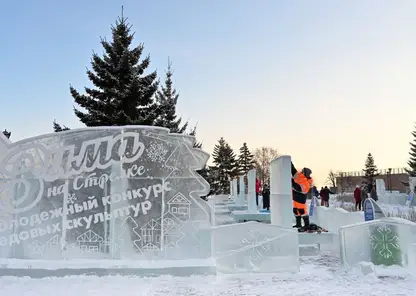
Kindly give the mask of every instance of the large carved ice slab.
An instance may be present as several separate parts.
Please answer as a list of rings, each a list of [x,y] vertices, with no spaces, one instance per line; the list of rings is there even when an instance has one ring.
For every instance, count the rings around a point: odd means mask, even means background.
[[[371,262],[377,266],[392,266],[409,267],[409,258],[413,258],[413,246],[416,241],[415,237],[416,231],[416,224],[410,221],[398,218],[382,218],[382,219],[345,226],[340,229],[340,241],[341,261],[344,268],[349,268],[358,266],[360,262]]]
[[[120,127],[89,128],[45,135],[13,143],[0,134],[0,256],[4,258],[136,258],[171,259],[206,258],[211,255],[205,230],[212,225],[212,208],[199,197],[209,192],[209,184],[196,172],[204,166],[209,157],[207,153],[193,147],[194,137],[172,134],[164,128],[130,126]]]
[[[271,272],[295,272],[299,271],[299,254],[298,233],[292,230],[281,228],[277,226],[254,222],[243,223],[219,226],[212,228],[212,235],[214,250],[214,258],[216,259],[217,269],[220,272],[229,273],[252,272],[266,273]]]

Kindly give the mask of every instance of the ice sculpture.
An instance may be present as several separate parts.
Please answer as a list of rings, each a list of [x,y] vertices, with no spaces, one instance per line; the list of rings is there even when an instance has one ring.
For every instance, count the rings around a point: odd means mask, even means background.
[[[388,266],[396,265],[395,266],[407,267],[409,255],[413,252],[412,247],[416,240],[414,234],[416,230],[416,223],[399,218],[382,218],[382,219],[345,226],[340,229],[340,241],[341,261],[344,268],[349,268],[357,266],[361,262],[371,262],[375,265]]]
[[[280,226],[286,228],[292,228],[293,212],[291,181],[291,156],[281,156],[270,162],[270,188],[271,192],[270,201],[271,224]]]
[[[74,130],[35,137],[12,143],[0,137],[0,173],[2,177],[0,185],[0,256],[4,258],[30,258],[34,259],[85,258],[173,259],[206,258],[211,256],[209,236],[206,231],[212,226],[213,213],[211,207],[199,197],[209,193],[209,184],[195,172],[203,167],[210,155],[193,147],[194,137],[171,133],[165,128],[128,126],[124,127],[105,127]]]
[[[254,169],[250,169],[252,170],[249,170],[247,175],[248,185],[248,192],[247,196],[248,210],[249,213],[253,213],[257,212],[256,195],[256,170]]]
[[[247,222],[235,224],[212,227],[212,235],[214,250],[214,257],[216,261],[217,271],[227,273],[254,272],[268,273],[269,272],[299,272],[299,253],[298,232],[291,229],[285,229],[272,225],[255,222]]]
[[[381,199],[385,199],[386,194],[386,190],[385,183],[383,179],[376,179],[376,188],[377,196],[381,201]]]
[[[382,218],[386,216],[383,211],[374,199],[370,198],[367,198],[364,202],[363,207],[364,215],[364,219],[365,221],[369,221]]]

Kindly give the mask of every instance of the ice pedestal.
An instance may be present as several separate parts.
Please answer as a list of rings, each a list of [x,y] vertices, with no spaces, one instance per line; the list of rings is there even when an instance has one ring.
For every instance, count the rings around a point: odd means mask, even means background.
[[[359,211],[360,212],[349,212],[341,208],[330,208],[321,206],[315,207],[315,212],[313,218],[313,222],[322,227],[328,230],[328,231],[338,233],[340,227],[353,224],[360,223],[364,221],[364,217],[363,212]]]
[[[287,228],[292,228],[293,208],[292,202],[291,175],[291,156],[281,156],[270,162],[270,188],[271,192],[270,201],[271,224]]]
[[[416,231],[416,224],[407,220],[399,218],[382,218],[382,219],[345,226],[340,229],[340,249],[342,266],[345,268],[357,267],[360,262],[370,262],[377,266],[392,266],[409,267],[409,256],[412,257],[414,252],[412,246],[416,241],[414,234]]]
[[[244,223],[227,225],[212,227],[213,252],[218,272],[230,273],[253,272],[265,273],[274,272],[299,272],[299,249],[298,232],[291,229],[286,229],[272,225],[255,222]]]
[[[255,189],[256,181],[256,171],[257,170],[253,169],[249,171],[248,172],[247,176],[248,184],[248,192],[247,196],[248,210],[249,213],[253,213],[257,212],[256,195],[256,187]]]
[[[239,203],[239,197],[237,193],[238,191],[238,183],[237,179],[233,179],[232,182],[233,192],[234,198],[234,202],[235,204]]]

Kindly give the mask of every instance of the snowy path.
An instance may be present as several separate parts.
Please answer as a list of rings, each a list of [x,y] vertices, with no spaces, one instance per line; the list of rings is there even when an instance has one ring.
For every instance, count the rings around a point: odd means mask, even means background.
[[[111,295],[120,296],[151,296],[155,295],[194,296],[200,295],[221,296],[269,296],[324,296],[328,295],[335,296],[413,296],[416,289],[416,282],[413,277],[403,278],[387,278],[379,279],[372,276],[365,276],[358,274],[346,274],[339,271],[337,259],[330,257],[317,257],[308,259],[302,258],[301,273],[294,275],[234,275],[210,276],[174,277],[167,276],[151,278],[112,276],[108,277],[83,276],[37,279],[8,277],[0,278],[1,295],[14,296],[88,296],[98,295],[103,296]]]

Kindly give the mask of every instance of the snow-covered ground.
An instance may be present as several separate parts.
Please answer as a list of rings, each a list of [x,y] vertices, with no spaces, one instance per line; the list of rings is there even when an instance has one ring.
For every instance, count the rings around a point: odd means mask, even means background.
[[[85,296],[97,295],[102,296],[112,295],[129,296],[150,296],[154,295],[191,296],[203,295],[218,296],[265,296],[269,295],[278,296],[323,296],[327,295],[352,296],[414,296],[416,289],[416,277],[410,275],[404,276],[378,277],[374,274],[364,275],[358,271],[347,273],[341,269],[339,259],[328,253],[322,252],[320,256],[301,257],[301,271],[296,274],[250,274],[228,275],[202,275],[186,277],[163,276],[155,277],[120,276],[106,276],[100,277],[93,275],[60,277],[42,278],[38,279],[26,277],[0,277],[0,287],[1,295],[14,296],[57,296]],[[216,214],[217,225],[232,223],[233,219],[226,213]],[[388,212],[395,211],[400,212],[405,211],[401,207],[386,205]],[[10,259],[6,264],[15,267]],[[337,206],[336,202],[331,202],[331,206]],[[131,265],[131,262],[124,265]]]
[[[265,296],[269,295],[278,296],[322,296],[326,295],[353,296],[383,296],[414,296],[416,289],[416,279],[410,276],[402,278],[394,277],[377,278],[373,275],[365,276],[359,273],[345,273],[340,270],[338,259],[324,254],[317,257],[303,257],[300,274],[281,274],[259,275],[254,274],[234,275],[206,276],[177,277],[167,276],[148,278],[116,276],[103,277],[91,276],[77,276],[61,278],[48,278],[40,279],[5,277],[0,278],[0,287],[1,295],[14,296],[57,296],[90,296],[97,295],[101,296],[114,295],[125,296],[129,295],[136,296],[168,295],[187,296],[207,295],[214,296],[236,295],[245,296]]]

